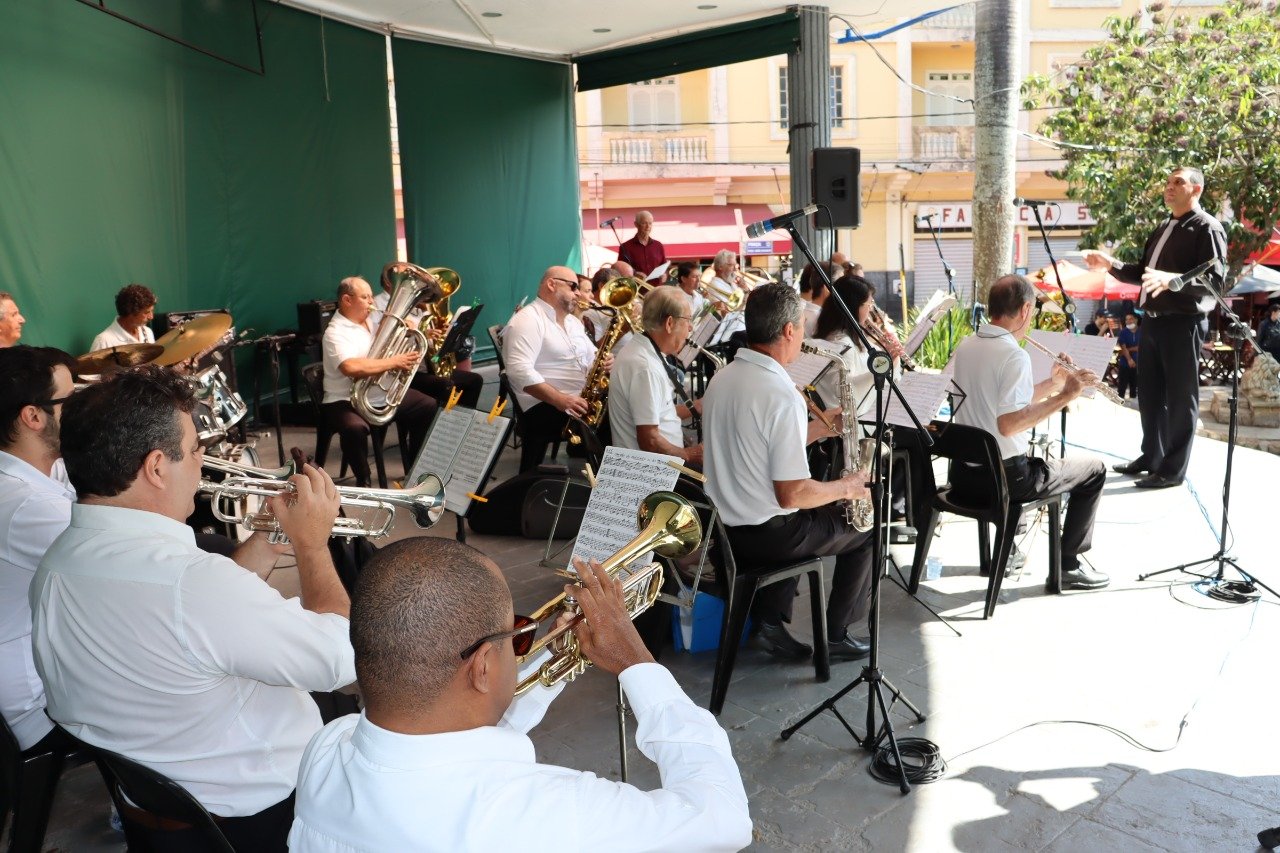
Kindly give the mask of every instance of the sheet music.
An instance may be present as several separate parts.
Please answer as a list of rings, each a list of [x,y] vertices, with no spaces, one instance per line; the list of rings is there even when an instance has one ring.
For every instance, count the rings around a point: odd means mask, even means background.
[[[406,480],[408,484],[416,484],[425,474],[432,473],[437,475],[447,487],[451,469],[470,428],[474,410],[455,408],[451,410],[442,410],[438,412],[423,447],[414,463]]]
[[[916,415],[922,425],[926,426],[938,416],[952,383],[949,375],[917,372],[906,372],[897,379],[898,386],[907,402]],[[889,401],[886,414],[886,421],[891,424],[914,429],[915,425],[897,397],[886,389],[889,394]]]
[[[685,369],[689,368],[699,353],[696,346],[706,347],[715,334],[722,321],[712,313],[707,313],[697,324],[684,346],[676,356]]]
[[[572,571],[572,558],[605,560],[638,534],[637,512],[642,500],[651,492],[673,489],[680,473],[668,465],[669,461],[681,462],[677,457],[661,454],[609,446],[605,451],[574,547],[569,566]],[[648,561],[637,561],[638,566]]]
[[[505,442],[511,419],[499,416],[489,423],[488,413],[456,406],[452,409],[439,411],[426,441],[406,479],[407,486],[414,486],[427,474],[435,474],[445,483],[445,508],[459,515],[466,515],[472,502],[471,494],[480,494],[489,468]]]
[[[784,366],[787,373],[795,385],[805,388],[815,385],[821,376],[833,364],[830,359],[820,355],[801,352],[797,358],[789,364]],[[835,354],[843,354],[851,348],[847,345],[842,345],[824,340],[807,338],[804,343]]]
[[[941,317],[945,315],[957,301],[955,296],[939,290],[933,293],[928,301],[918,314],[916,322],[904,343],[904,349],[908,355],[913,355],[923,344],[926,337]]]
[[[1032,330],[1029,335],[1054,353],[1065,353],[1071,357],[1076,366],[1091,370],[1101,378],[1105,373],[1117,343],[1115,338],[1038,330]],[[1053,365],[1050,356],[1028,345],[1026,349],[1031,359],[1033,383],[1039,383],[1049,378]],[[1087,387],[1081,396],[1093,397],[1096,389]]]
[[[657,267],[649,273],[645,280],[648,281],[662,281],[668,269],[671,265],[671,261],[667,261]]]

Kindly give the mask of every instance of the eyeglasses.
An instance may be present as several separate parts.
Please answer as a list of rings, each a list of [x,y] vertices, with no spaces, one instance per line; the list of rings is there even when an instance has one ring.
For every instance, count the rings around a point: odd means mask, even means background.
[[[514,618],[515,627],[511,630],[485,636],[463,650],[460,654],[462,661],[467,659],[486,643],[507,638],[511,638],[514,651],[517,657],[526,655],[532,647],[538,623],[529,617],[517,614]]]
[[[692,315],[668,315],[669,317],[674,319],[692,322]]]
[[[52,411],[52,408],[69,400],[72,395],[67,395],[62,397],[53,398],[46,400],[34,402],[30,405],[34,405],[40,408]]]
[[[558,278],[553,277],[552,280],[561,284],[564,284],[571,287],[576,289],[579,286],[577,280],[569,280]]]

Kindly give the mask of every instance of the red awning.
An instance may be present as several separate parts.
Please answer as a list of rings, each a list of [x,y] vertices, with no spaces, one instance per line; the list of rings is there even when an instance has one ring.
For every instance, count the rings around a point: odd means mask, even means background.
[[[747,241],[746,232],[738,228],[734,211],[741,211],[743,225],[771,218],[776,214],[767,204],[736,204],[732,205],[701,205],[646,208],[655,216],[652,237],[663,244],[668,260],[711,258],[721,249],[738,250],[739,241]],[[610,226],[597,227],[599,223],[615,216],[621,217],[615,226],[622,240],[630,239],[634,234],[633,219],[638,211],[645,207],[582,210],[583,230],[587,243],[616,251],[619,245]],[[747,253],[751,255],[789,254],[792,249],[788,231],[772,232],[762,240],[770,246],[768,251]]]

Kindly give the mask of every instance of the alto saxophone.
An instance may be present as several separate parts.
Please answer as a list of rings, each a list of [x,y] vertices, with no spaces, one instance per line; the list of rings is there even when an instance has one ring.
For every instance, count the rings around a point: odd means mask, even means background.
[[[855,398],[847,369],[840,354],[804,343],[801,347],[802,352],[830,359],[833,368],[839,372],[839,402],[842,414],[843,477],[855,472],[866,472],[869,476],[875,451],[875,439],[860,437]],[[857,531],[866,532],[874,528],[874,507],[872,498],[844,501],[846,521]]]
[[[610,353],[629,326],[629,314],[632,303],[640,291],[641,282],[638,278],[623,277],[609,280],[600,291],[600,305],[594,307],[612,314],[610,324],[599,344],[597,354],[587,375],[581,395],[588,404],[587,412],[581,420],[593,430],[599,427],[604,418],[605,402],[609,379],[605,364]],[[574,421],[570,420],[563,430],[563,437],[574,445],[581,444],[582,438],[571,428]]]

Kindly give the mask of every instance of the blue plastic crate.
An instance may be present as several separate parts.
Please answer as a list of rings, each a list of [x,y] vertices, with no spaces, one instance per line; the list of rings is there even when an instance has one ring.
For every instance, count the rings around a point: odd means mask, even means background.
[[[679,618],[681,608],[676,607],[671,620],[674,646],[677,651],[701,652],[718,649],[725,604],[723,600],[704,592],[698,592],[694,600],[692,641],[689,648],[686,648]],[[748,619],[741,642],[745,640],[751,626],[751,620]]]

